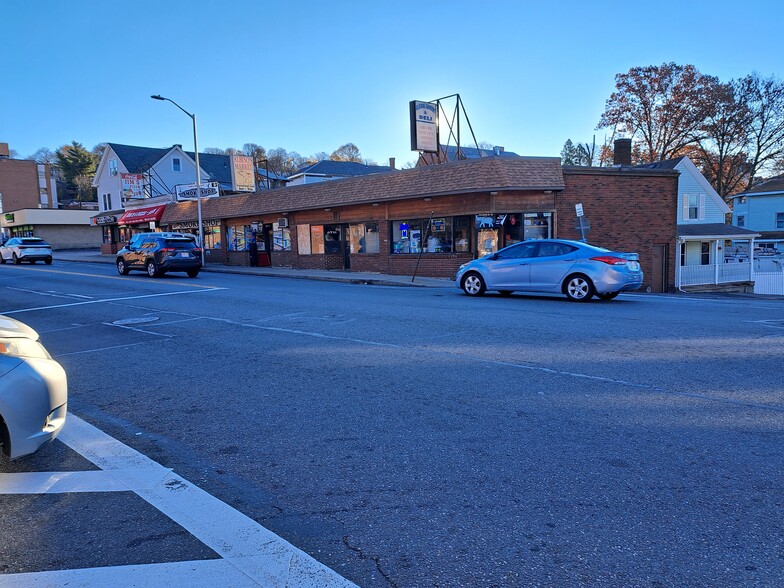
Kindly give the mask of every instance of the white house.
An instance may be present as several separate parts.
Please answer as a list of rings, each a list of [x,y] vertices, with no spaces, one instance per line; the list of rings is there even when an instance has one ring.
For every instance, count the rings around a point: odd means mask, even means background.
[[[754,239],[760,235],[746,228],[726,224],[726,215],[730,213],[730,208],[687,156],[640,166],[652,169],[674,169],[680,172],[678,183],[678,204],[676,272],[676,287],[693,290],[702,289],[706,286],[750,289],[754,279],[752,259],[744,259],[745,263],[725,257],[725,242],[746,242],[753,253]]]

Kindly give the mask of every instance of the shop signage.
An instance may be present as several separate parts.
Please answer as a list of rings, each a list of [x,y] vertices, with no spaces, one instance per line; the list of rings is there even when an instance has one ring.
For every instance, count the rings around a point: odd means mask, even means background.
[[[176,231],[183,230],[198,229],[198,221],[184,221],[186,222],[174,223],[170,225],[172,230]],[[202,227],[216,227],[220,225],[220,221],[216,219],[207,220],[203,218],[202,223]]]
[[[123,200],[134,199],[140,199],[144,198],[144,174],[138,174],[122,173],[121,176],[121,191]]]
[[[432,219],[431,224],[431,232],[445,232],[445,219],[441,218],[439,219]]]
[[[10,222],[14,222],[14,214],[12,213],[7,213],[3,216],[5,217],[5,221]]]
[[[232,181],[232,185],[233,191],[244,192],[255,192],[253,166],[253,159],[248,156],[243,156],[235,155],[230,157],[230,162]]]
[[[411,149],[412,151],[434,152],[438,152],[438,127],[437,122],[438,116],[436,104],[428,102],[414,100],[410,102]]]
[[[135,224],[148,223],[152,221],[159,221],[163,214],[165,206],[157,206],[155,207],[150,207],[128,210],[117,220],[118,224]]]
[[[99,225],[110,224],[117,222],[117,217],[109,215],[107,216],[95,217],[93,220],[95,225]]]
[[[194,183],[175,186],[175,191],[178,201],[187,200],[192,200],[198,198],[197,185]],[[218,182],[203,183],[201,185],[201,198],[210,198],[219,196],[219,186]]]

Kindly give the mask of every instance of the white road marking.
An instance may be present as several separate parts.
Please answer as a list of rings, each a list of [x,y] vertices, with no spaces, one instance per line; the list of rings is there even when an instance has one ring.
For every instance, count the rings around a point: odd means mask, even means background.
[[[159,333],[129,326],[112,323],[101,323],[105,326],[114,327],[146,334],[170,338],[176,336],[172,334]]]
[[[63,353],[53,356],[55,358],[68,356],[81,354],[98,352],[115,349],[125,348],[137,345],[148,344],[147,340],[141,342],[131,343],[121,344],[123,345],[110,346],[102,348],[97,348],[73,352]]]
[[[208,560],[121,566],[13,574],[0,576],[0,581],[4,588],[60,588],[66,586],[72,586],[80,588],[139,588],[159,586],[191,588],[212,588],[218,586],[229,586],[239,588],[258,588],[259,584],[225,559]],[[264,586],[286,586],[273,580]]]
[[[92,299],[93,297],[89,296],[65,293],[61,293],[56,291],[44,291],[20,288],[11,287],[7,287],[8,289],[37,295],[54,297],[61,298],[69,298]]]
[[[0,494],[48,494],[90,492],[105,492],[128,491],[143,488],[149,488],[161,483],[163,474],[161,470],[157,468],[153,470],[129,470],[107,471],[103,470],[68,472],[37,472],[4,474],[0,479]]]
[[[12,490],[56,492],[58,484],[64,489],[69,486],[77,492],[131,490],[220,555],[222,559],[143,565],[106,567],[48,572],[0,575],[4,587],[76,586],[85,587],[139,587],[164,585],[178,587],[236,586],[349,588],[355,585],[248,517],[146,456],[115,439],[69,412],[65,427],[58,437],[61,441],[100,468],[100,472],[17,474],[0,474],[0,487]]]
[[[169,296],[188,294],[195,294],[228,289],[227,288],[217,287],[210,287],[200,290],[178,291],[174,292],[111,298],[98,299],[94,300],[78,302],[67,304],[39,307],[6,311],[0,311],[0,314],[7,315],[12,315],[36,311],[57,309],[92,304],[108,303],[120,301]]]

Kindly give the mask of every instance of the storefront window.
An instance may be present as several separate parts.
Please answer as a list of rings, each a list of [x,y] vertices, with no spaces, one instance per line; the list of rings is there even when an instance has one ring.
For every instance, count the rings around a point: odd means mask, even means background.
[[[313,254],[324,254],[324,225],[318,225],[310,227],[311,243],[311,250]]]
[[[112,227],[109,225],[102,225],[102,242],[106,244],[108,243],[112,243]]]
[[[420,253],[422,230],[422,220],[416,220],[410,220],[392,221],[392,228],[393,254]]]
[[[546,239],[551,237],[551,227],[552,213],[546,212],[538,212],[534,213],[524,213],[524,234],[525,240],[534,239]]]
[[[118,227],[118,242],[126,243],[130,240],[131,234],[129,227],[123,227]]]
[[[524,240],[523,221],[523,215],[518,213],[516,214],[507,214],[503,224],[504,232],[504,247]]]
[[[424,252],[429,253],[447,253],[452,252],[452,238],[453,220],[451,217],[445,218],[432,218],[430,225],[430,230],[426,232],[426,239]]]
[[[221,230],[219,226],[211,226],[209,227],[203,228],[204,244],[204,249],[220,249],[222,245],[221,238]]]
[[[272,235],[273,239],[273,251],[292,251],[291,236],[291,232],[289,228],[282,228],[273,229]]]
[[[379,253],[379,238],[378,227],[376,223],[364,223],[366,224],[351,225],[349,233],[350,241],[350,251],[352,254]]]
[[[470,251],[470,235],[471,221],[470,217],[456,217],[454,220],[453,239],[455,252],[466,252]]]
[[[227,228],[228,251],[246,251],[246,232],[250,232],[250,225],[233,225],[228,227]]]

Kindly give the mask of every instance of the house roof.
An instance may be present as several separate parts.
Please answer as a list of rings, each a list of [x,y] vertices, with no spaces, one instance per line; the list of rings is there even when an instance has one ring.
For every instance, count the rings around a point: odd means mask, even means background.
[[[510,151],[502,150],[497,156],[494,149],[481,149],[481,148],[461,146],[460,149],[466,158],[471,159],[476,159],[486,157],[500,156],[501,157],[515,157],[519,156],[518,154]],[[447,157],[450,161],[457,158],[457,146],[453,145],[441,145],[441,149],[446,151]]]
[[[390,171],[389,166],[367,165],[359,162],[326,160],[322,160],[304,167],[288,177],[293,177],[305,174],[311,174],[335,176],[343,176],[350,177],[382,172]]]
[[[677,236],[682,237],[720,237],[733,238],[759,236],[757,232],[747,229],[723,223],[702,223],[700,224],[679,224],[677,227]]]
[[[636,166],[637,167],[649,169],[675,169],[678,164],[685,158],[683,157],[679,157],[677,158],[654,162],[649,164],[645,164]]]
[[[181,147],[177,146],[162,148],[153,148],[107,143],[130,173],[142,173],[159,161],[173,149]],[[199,153],[199,166],[210,176],[209,180],[232,186],[231,173],[229,156],[203,153]],[[186,155],[195,161],[195,152],[183,151]]]
[[[742,195],[751,195],[749,196],[757,195],[784,192],[784,175],[780,175],[768,179],[761,182],[749,190],[739,194],[734,195],[734,197]]]
[[[559,158],[531,157],[490,157],[361,176],[320,183],[291,186],[270,191],[211,199],[202,202],[203,216],[210,219],[239,217],[249,215],[315,209],[335,206],[401,200],[419,197],[492,191],[525,190],[564,190],[565,186]],[[196,217],[196,202],[182,202],[168,205],[162,223],[192,220]]]

